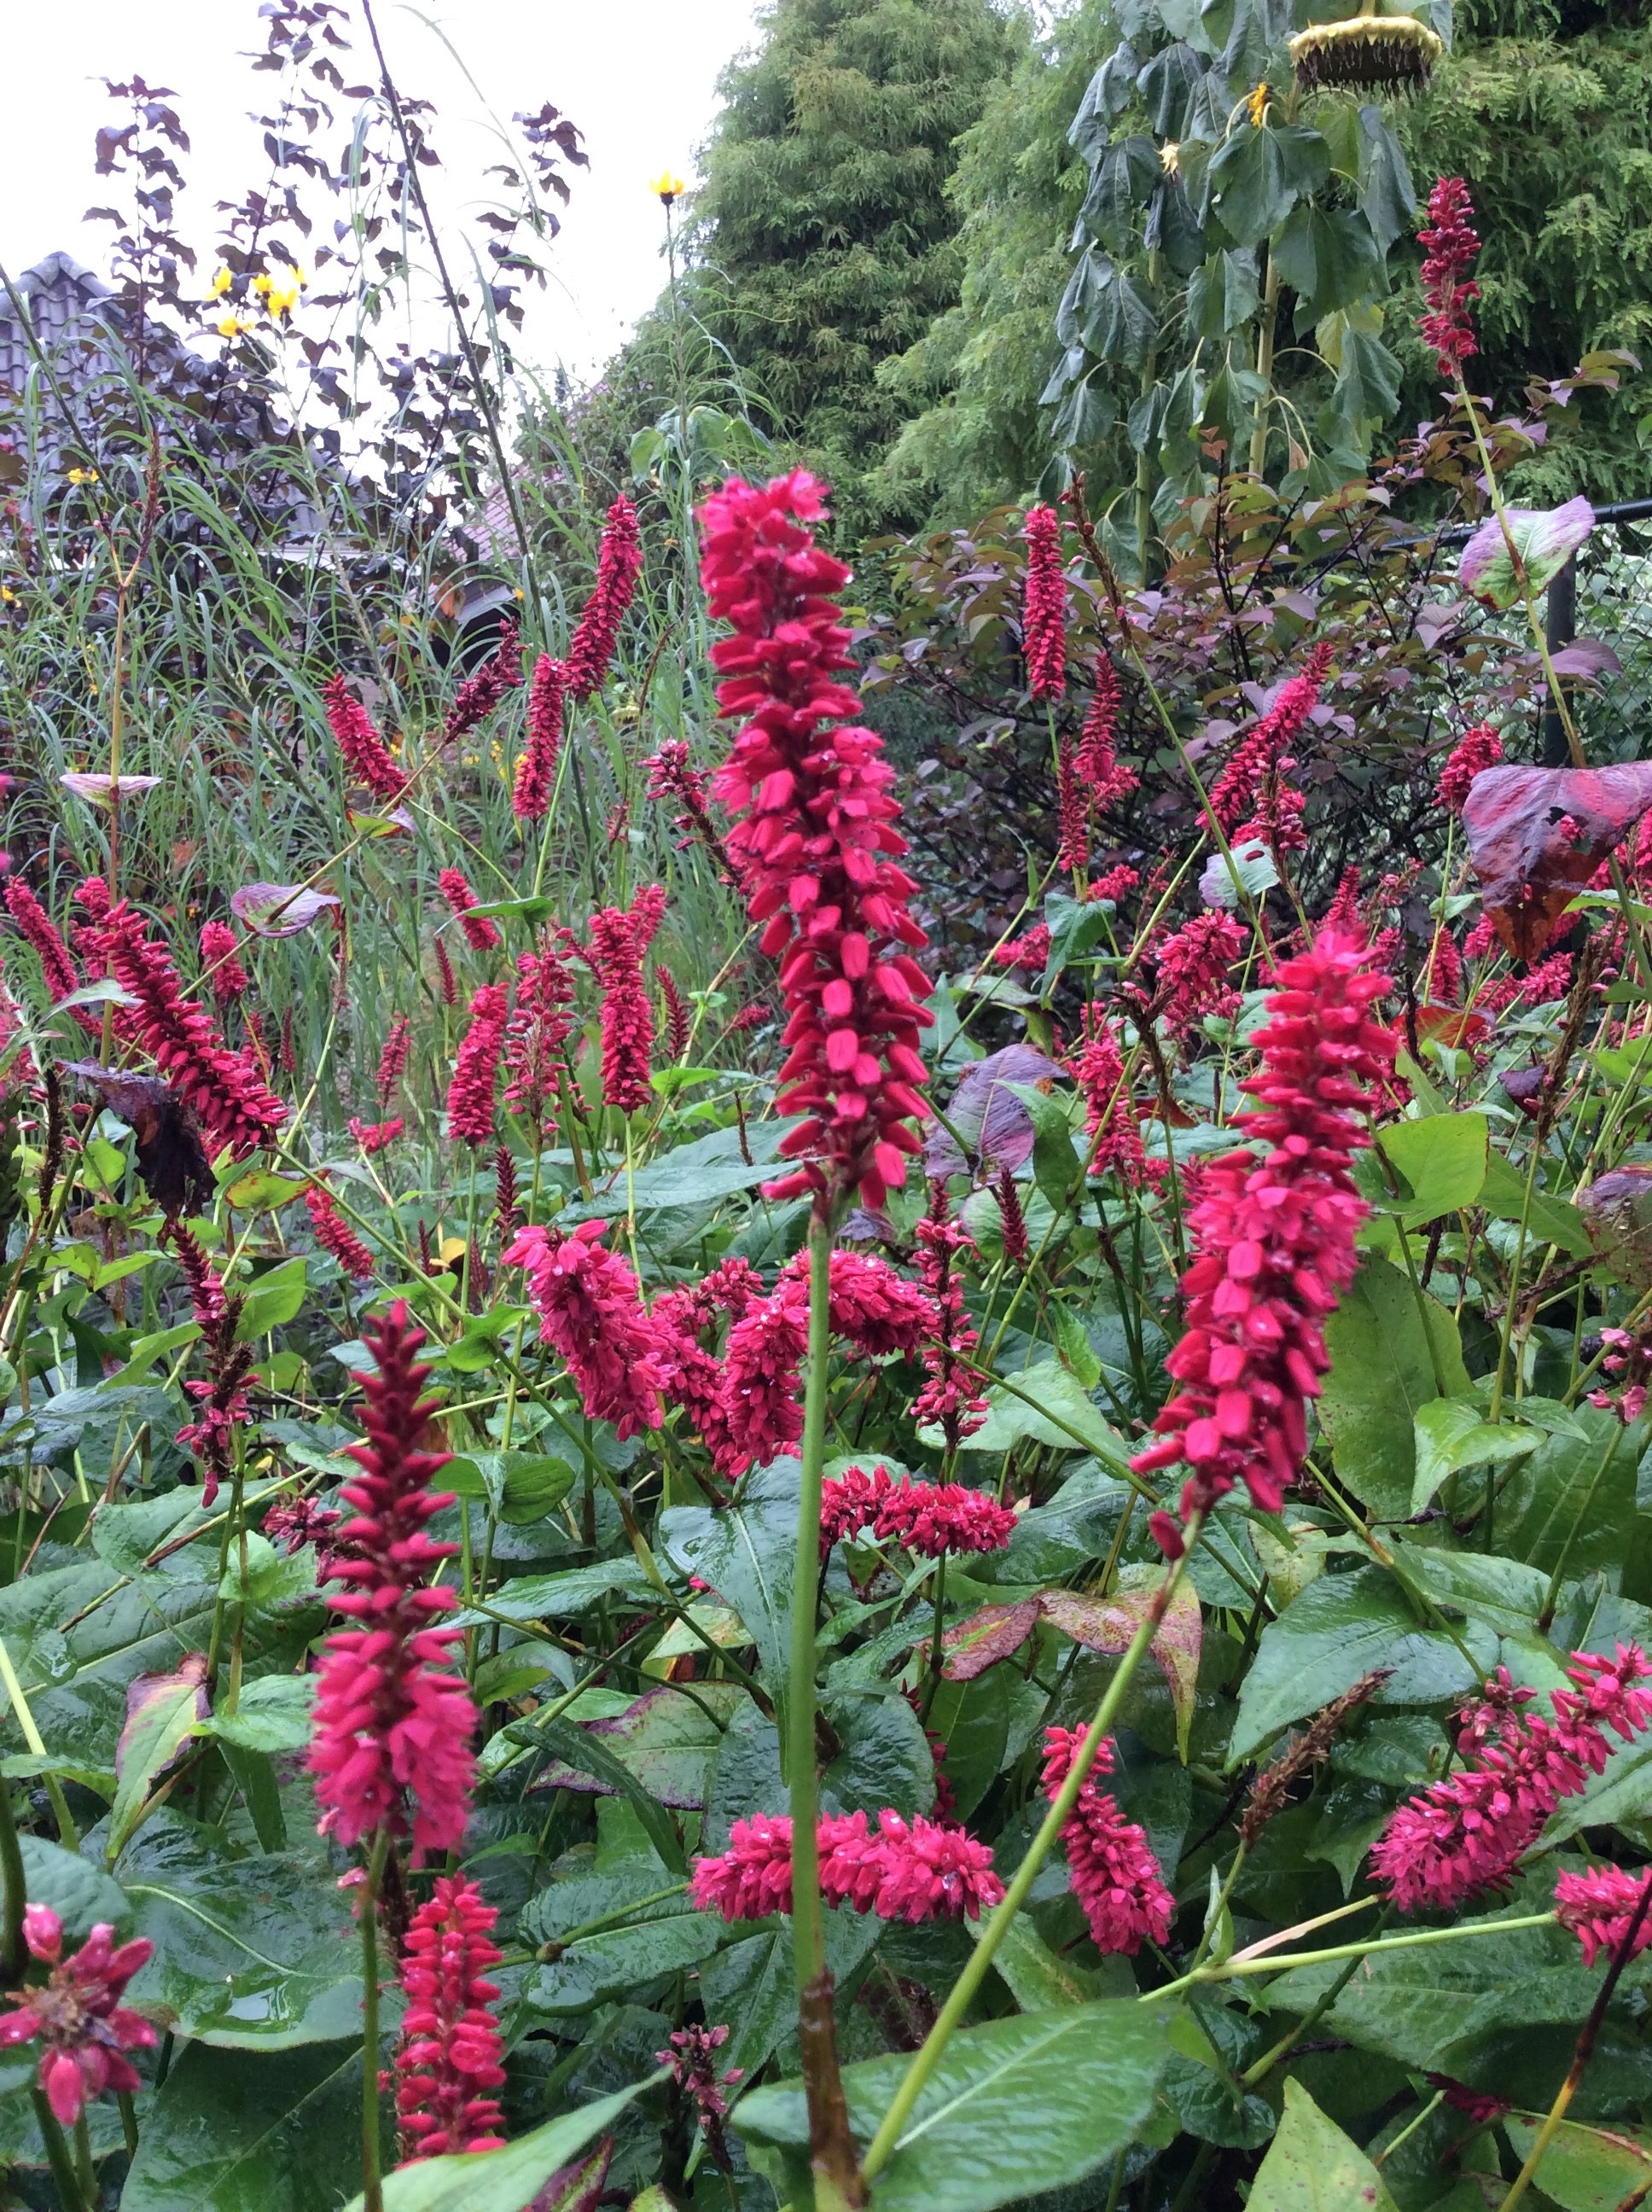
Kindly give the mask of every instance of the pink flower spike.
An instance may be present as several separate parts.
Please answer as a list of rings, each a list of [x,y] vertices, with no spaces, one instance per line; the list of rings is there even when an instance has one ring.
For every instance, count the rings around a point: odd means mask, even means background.
[[[508,991],[504,985],[483,985],[471,998],[467,1030],[460,1044],[447,1097],[447,1124],[450,1139],[477,1146],[491,1144],[495,1133],[495,1091],[508,1018]]]
[[[1023,654],[1030,696],[1036,700],[1054,700],[1065,693],[1066,584],[1062,565],[1060,524],[1054,508],[1042,502],[1027,509],[1023,532],[1027,550],[1023,603]]]
[[[519,821],[543,820],[549,811],[562,748],[563,715],[568,672],[567,664],[541,653],[530,685],[527,711],[527,744],[516,763],[512,797],[513,811]]]
[[[1102,1952],[1135,1955],[1145,1940],[1162,1946],[1168,1939],[1175,1905],[1142,1828],[1125,1818],[1113,1796],[1097,1790],[1094,1778],[1112,1765],[1112,1746],[1105,1739],[1061,1832],[1072,1889],[1084,1911],[1093,1942]],[[1057,1797],[1084,1738],[1085,1730],[1047,1728],[1042,1785],[1052,1802]]]
[[[133,2094],[144,2085],[125,2053],[156,2045],[160,2033],[153,2023],[118,2003],[129,1981],[150,1960],[155,1947],[148,1938],[137,1938],[117,1948],[110,1923],[94,1924],[82,1947],[65,1960],[61,1958],[62,1931],[56,1915],[42,1905],[28,1904],[23,1923],[32,1954],[52,1968],[46,1984],[15,1993],[22,2000],[14,2010],[0,2015],[0,2048],[38,2041],[42,2045],[36,2080],[60,2125],[73,2128],[87,2105],[107,2091]]]
[[[562,1357],[590,1419],[612,1421],[622,1442],[642,1430],[658,1430],[664,1420],[659,1395],[667,1381],[667,1358],[651,1317],[642,1307],[635,1276],[625,1258],[599,1243],[609,1224],[598,1221],[583,1223],[566,1236],[554,1227],[526,1226],[502,1254],[504,1266],[524,1267],[531,1301],[538,1316],[540,1338]]]
[[[1482,244],[1471,222],[1474,210],[1467,184],[1460,178],[1440,178],[1430,192],[1427,206],[1428,223],[1418,234],[1427,255],[1422,267],[1422,287],[1429,311],[1418,319],[1418,331],[1434,352],[1437,371],[1442,378],[1454,379],[1464,362],[1479,350],[1470,309],[1480,292],[1469,275]]]
[[[459,922],[467,944],[474,950],[484,951],[496,948],[501,941],[499,930],[489,917],[477,915],[471,911],[480,902],[464,872],[457,867],[445,867],[439,872],[438,882],[442,896]]]
[[[600,689],[612,661],[621,623],[633,598],[643,563],[637,513],[629,497],[621,493],[608,510],[598,553],[598,571],[592,591],[572,636],[565,665],[568,690],[574,702],[583,702]]]
[[[1632,1872],[1615,1866],[1606,1866],[1561,1873],[1554,1892],[1557,1922],[1579,1937],[1584,1966],[1594,1966],[1598,1957],[1613,1958],[1625,1942],[1652,1878],[1652,1871]],[[1652,1942],[1652,1909],[1640,1914],[1629,1955],[1637,1956]]]
[[[1480,723],[1467,730],[1452,750],[1441,773],[1436,789],[1436,802],[1444,809],[1460,815],[1475,777],[1502,761],[1503,755],[1500,734],[1489,724]]]
[[[502,2039],[493,2009],[501,1992],[485,1976],[502,1955],[491,1939],[497,1916],[475,1884],[464,1876],[440,1875],[410,1925],[402,1962],[401,1982],[407,2002],[398,2059],[398,2107],[405,2164],[446,2154],[477,2154],[502,2147],[502,2112],[494,2094],[505,2081]]]

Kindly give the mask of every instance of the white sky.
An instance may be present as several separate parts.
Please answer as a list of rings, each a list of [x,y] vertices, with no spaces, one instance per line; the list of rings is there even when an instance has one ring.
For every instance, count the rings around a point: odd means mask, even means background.
[[[450,177],[465,181],[458,208],[481,194],[480,171],[498,155],[485,118],[489,105],[503,118],[550,100],[582,131],[590,167],[568,172],[573,194],[550,255],[550,288],[543,302],[530,299],[521,360],[546,373],[560,360],[580,379],[599,367],[663,284],[661,211],[646,183],[666,167],[694,180],[693,155],[718,106],[714,82],[727,59],[752,41],[755,0],[428,0],[423,9],[378,0],[380,29],[401,88],[436,103],[440,150]],[[240,58],[264,46],[256,0],[63,0],[27,6],[4,6],[5,119],[0,132],[0,262],[13,275],[58,248],[101,270],[110,229],[81,220],[118,182],[94,173],[94,132],[112,113],[101,77],[170,88],[192,145],[179,227],[202,253],[201,278],[210,277],[215,203],[264,179],[268,168],[246,114],[276,83]],[[372,52],[361,29],[356,71],[346,82],[368,82]],[[483,96],[469,85],[431,24],[450,39]]]

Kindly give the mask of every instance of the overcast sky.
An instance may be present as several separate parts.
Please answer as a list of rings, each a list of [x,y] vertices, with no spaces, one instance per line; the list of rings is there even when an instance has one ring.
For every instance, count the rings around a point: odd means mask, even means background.
[[[486,119],[489,105],[503,118],[550,100],[583,131],[590,167],[571,173],[573,197],[551,254],[552,288],[544,305],[532,307],[522,356],[545,371],[562,360],[580,377],[597,368],[662,285],[661,214],[647,181],[665,167],[693,179],[692,157],[716,110],[715,79],[726,61],[751,41],[756,0],[429,0],[422,9],[377,0],[380,27],[401,86],[437,103],[444,161],[468,185],[497,155]],[[256,0],[56,0],[56,4],[5,9],[6,118],[0,137],[0,264],[14,274],[58,248],[101,268],[109,230],[81,218],[110,188],[94,171],[94,132],[110,113],[103,76],[170,88],[193,143],[180,226],[203,251],[203,283],[216,204],[264,179],[258,135],[244,118],[274,80],[252,74],[244,55],[264,46]],[[444,32],[477,83],[473,90],[432,25]]]

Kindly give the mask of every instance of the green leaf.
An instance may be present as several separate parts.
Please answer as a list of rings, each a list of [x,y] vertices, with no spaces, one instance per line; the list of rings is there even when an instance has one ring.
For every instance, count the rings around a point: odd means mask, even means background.
[[[777,1685],[785,1680],[789,1662],[791,1601],[794,1572],[799,1470],[798,1462],[788,1457],[753,1473],[742,1486],[738,1504],[731,1508],[672,1508],[662,1515],[659,1527],[664,1548],[684,1574],[698,1576],[740,1616],[755,1641],[766,1680]]]
[[[1359,203],[1383,258],[1399,238],[1411,234],[1417,210],[1416,195],[1402,148],[1378,105],[1366,101],[1358,111],[1359,143],[1358,151]]]
[[[868,1696],[852,1692],[830,1703],[829,1715],[844,1747],[822,1774],[822,1786],[844,1811],[865,1810],[875,1817],[886,1805],[907,1818],[932,1810],[935,1798],[933,1760],[925,1736],[924,1725],[902,1695]]]
[[[588,2014],[594,2006],[662,1976],[677,1973],[708,1960],[727,1931],[720,1917],[699,1912],[682,1899],[658,1906],[624,1926],[575,1938],[524,1988],[524,2001],[538,2012],[560,2016]]]
[[[1012,1921],[993,1960],[993,1969],[1004,1982],[1021,2011],[1028,2014],[1094,2001],[1101,1976],[1050,1950],[1023,1911]],[[987,1923],[966,1923],[978,1942]]]
[[[1298,125],[1254,129],[1242,123],[1229,137],[1210,163],[1209,181],[1216,212],[1234,245],[1252,247],[1278,229],[1299,198],[1316,191],[1329,174],[1329,149],[1321,134]]]
[[[283,1262],[258,1279],[247,1293],[237,1329],[237,1340],[246,1342],[283,1326],[295,1317],[303,1305],[307,1286],[305,1258],[297,1257]]]
[[[1432,1399],[1418,1408],[1414,1415],[1415,1472],[1410,1510],[1413,1517],[1423,1513],[1447,1477],[1466,1467],[1507,1462],[1537,1449],[1544,1442],[1541,1432],[1511,1424],[1485,1423],[1476,1402],[1455,1399]]]
[[[1420,1407],[1442,1395],[1436,1382],[1436,1366],[1447,1395],[1467,1395],[1470,1386],[1454,1318],[1436,1299],[1416,1293],[1407,1278],[1386,1261],[1369,1253],[1362,1261],[1356,1279],[1326,1325],[1326,1342],[1332,1363],[1319,1404],[1320,1419],[1333,1443],[1337,1474],[1381,1519],[1408,1517],[1416,1476],[1413,1421]]]
[[[775,1178],[781,1140],[796,1124],[795,1120],[769,1120],[716,1130],[689,1144],[675,1147],[635,1172],[629,1187],[632,1202],[639,1212],[706,1203]],[[624,1213],[628,1188],[622,1171],[590,1201],[566,1209],[561,1218],[568,1222]]]
[[[603,1741],[570,1717],[560,1717],[543,1721],[532,1720],[523,1725],[535,1741],[578,1773],[592,1776],[630,1801],[652,1844],[665,1865],[677,1874],[686,1875],[687,1865],[681,1843],[669,1814],[658,1803],[649,1791]]]
[[[1364,214],[1351,209],[1327,209],[1305,199],[1296,205],[1272,240],[1272,253],[1282,277],[1297,294],[1297,325],[1301,329],[1365,298],[1377,283],[1381,266],[1376,241]]]
[[[613,2124],[634,2100],[664,2076],[657,2075],[549,2122],[500,2150],[479,2154],[444,2156],[420,2161],[386,2176],[383,2189],[384,2212],[523,2212],[548,2180]],[[357,2194],[345,2212],[362,2212],[363,2198]]]
[[[1006,1670],[993,1668],[969,1680],[944,1679],[937,1686],[924,1724],[940,1737],[944,1747],[944,1769],[956,1798],[958,1818],[966,1820],[988,1790],[1003,1765],[1009,1741],[1010,1686]]]
[[[1142,67],[1136,87],[1145,106],[1152,131],[1158,139],[1180,140],[1184,133],[1189,103],[1206,66],[1187,44],[1179,40],[1157,53]]]
[[[1591,533],[1595,516],[1588,501],[1580,495],[1552,512],[1509,507],[1503,517],[1490,515],[1475,532],[1460,555],[1459,574],[1464,588],[1499,611],[1512,607],[1521,598],[1521,582],[1509,550],[1510,539],[1524,573],[1525,586],[1534,592],[1545,589]]]
[[[191,2043],[178,2055],[165,2082],[144,2109],[139,2148],[121,2194],[122,2212],[312,2212],[334,2203],[360,2180],[361,2050],[358,2032],[355,2039],[280,2053],[233,2051]]]
[[[630,1602],[657,1595],[632,1555],[627,1555],[546,1575],[515,1577],[489,1595],[486,1611],[473,1609],[451,1615],[447,1625],[460,1626],[483,1626],[495,1620],[517,1623],[576,1619],[595,1609],[609,1595]]]
[[[1146,2121],[1169,2050],[1166,2010],[1111,2000],[994,2021],[954,2035],[922,2091],[876,2185],[878,2212],[981,2212],[1077,2182],[1127,2148]],[[792,2082],[756,2089],[737,2106],[732,2123],[749,2141],[772,2147],[806,2172],[809,2137],[803,2086]],[[852,2129],[861,2144],[870,2140],[911,2061],[897,2053],[845,2067],[842,2077]]]
[[[1573,1204],[1547,1194],[1540,1188],[1533,1189],[1527,1217],[1531,1243],[1553,1243],[1570,1257],[1588,1258],[1593,1251],[1582,1214]],[[1526,1181],[1499,1152],[1491,1152],[1479,1202],[1486,1212],[1499,1220],[1519,1221],[1526,1206]]]
[[[730,2026],[732,2037],[720,2056],[722,2065],[739,2067],[745,2080],[751,2081],[785,2039],[795,2032],[797,2019],[796,1971],[792,1918],[788,1914],[707,1959],[700,1972],[700,1992],[708,2021]],[[829,1907],[823,1913],[825,1959],[840,1990],[847,1988],[883,1931],[875,1917]]]
[[[1615,2212],[1652,2184],[1652,2140],[1646,2133],[1615,2124],[1609,2132],[1564,2120],[1551,2139],[1534,2178],[1534,2185],[1565,2212]],[[1521,2163],[1529,2157],[1542,2123],[1537,2115],[1510,2114],[1503,2124]]]
[[[1224,250],[1212,255],[1190,276],[1187,295],[1187,312],[1190,326],[1199,335],[1214,342],[1250,322],[1261,301],[1254,253],[1248,250]]]
[[[177,2033],[214,2046],[272,2051],[360,2034],[360,1946],[339,1906],[336,1883],[325,1869],[275,1855],[229,1861],[216,1851],[206,1832],[164,1812],[130,1848],[120,1863],[120,1879],[136,1914],[137,1931],[155,1942],[155,1954],[132,1985],[135,2000],[165,2014]]]
[[[1376,2167],[1318,2107],[1298,2081],[1286,2078],[1284,2116],[1255,2178],[1248,2202],[1248,2212],[1395,2212],[1394,2202]]]
[[[1046,896],[1043,918],[1050,932],[1050,951],[1040,994],[1046,996],[1066,966],[1081,958],[1106,938],[1109,919],[1106,908],[1092,902],[1082,904],[1065,891],[1053,890]]]
[[[177,1674],[154,1678],[133,1686],[131,1695],[143,1698],[122,1734],[115,1759],[118,1785],[110,1814],[106,1856],[112,1867],[138,1824],[152,1785],[194,1732],[205,1693],[202,1686],[206,1662],[200,1656],[192,1666],[188,1660]]]
[[[1135,211],[1146,204],[1163,172],[1152,141],[1136,134],[1108,147],[1098,163],[1079,214],[1094,235],[1116,253],[1126,253],[1133,240]],[[1078,331],[1099,351],[1100,346],[1093,334],[1093,315],[1099,313],[1103,291],[1097,288],[1090,322],[1078,319]]]
[[[105,1921],[124,1929],[132,1917],[132,1907],[125,1892],[111,1876],[91,1862],[54,1844],[26,1832],[19,1837],[27,1899],[51,1906],[63,1923],[66,1936],[76,1944],[85,1940],[94,1924]]]
[[[1004,1085],[1026,1108],[1034,1128],[1033,1170],[1036,1185],[1057,1210],[1071,1203],[1083,1180],[1083,1164],[1074,1146],[1070,1108],[1072,1093],[1042,1091],[1036,1085],[1014,1082]]]
[[[1499,1493],[1496,1524],[1498,1544],[1511,1556],[1551,1575],[1564,1557],[1569,1573],[1580,1576],[1594,1569],[1619,1568],[1625,1555],[1636,1516],[1636,1468],[1648,1436],[1643,1420],[1625,1426],[1613,1412],[1582,1403],[1571,1409],[1574,1426],[1547,1436],[1539,1449],[1520,1461]]]
[[[1111,1428],[1068,1368],[1050,1360],[999,1381],[987,1389],[989,1413],[986,1423],[966,1441],[968,1450],[998,1454],[1024,1439],[1065,1449],[1088,1449],[1110,1468],[1122,1471],[1130,1456],[1121,1437]],[[933,1447],[943,1441],[938,1427],[919,1431],[920,1440]]]
[[[197,1733],[216,1736],[246,1749],[270,1753],[302,1749],[309,1743],[316,1676],[271,1675],[245,1681],[234,1714],[218,1714],[198,1724]]]
[[[1375,1211],[1396,1218],[1409,1230],[1472,1205],[1479,1198],[1485,1179],[1489,1158],[1489,1117],[1472,1110],[1398,1122],[1378,1133],[1377,1145],[1394,1173],[1392,1182],[1370,1152],[1358,1157],[1357,1173],[1362,1193]]]
[[[1497,1662],[1497,1637],[1471,1621],[1460,1633],[1475,1657],[1473,1667],[1444,1632],[1421,1626],[1391,1574],[1375,1566],[1323,1577],[1306,1587],[1263,1632],[1254,1661],[1240,1692],[1239,1712],[1228,1755],[1230,1765],[1253,1754],[1280,1729],[1339,1696],[1368,1672],[1388,1668],[1393,1674],[1372,1702],[1393,1705],[1439,1704],[1479,1686]]]

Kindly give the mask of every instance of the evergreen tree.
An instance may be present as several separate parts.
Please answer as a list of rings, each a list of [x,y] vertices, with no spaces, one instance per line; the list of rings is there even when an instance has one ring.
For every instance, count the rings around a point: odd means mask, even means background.
[[[772,0],[758,50],[730,66],[720,84],[726,104],[708,150],[694,236],[699,263],[688,288],[692,313],[738,366],[748,391],[769,411],[771,429],[835,484],[840,518],[853,529],[910,520],[896,500],[867,495],[866,479],[901,429],[908,407],[898,388],[878,379],[879,365],[911,348],[957,301],[963,268],[948,187],[957,141],[1029,42],[1029,25],[1019,10],[987,0]]]

